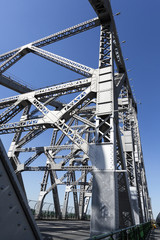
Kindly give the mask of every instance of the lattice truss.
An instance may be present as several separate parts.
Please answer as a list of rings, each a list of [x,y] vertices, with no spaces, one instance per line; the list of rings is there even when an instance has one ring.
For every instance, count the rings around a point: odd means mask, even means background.
[[[21,175],[22,171],[44,171],[36,213],[40,217],[43,202],[45,197],[49,192],[53,192],[53,198],[55,206],[56,214],[58,218],[65,218],[67,214],[67,207],[70,193],[73,193],[75,213],[78,218],[85,218],[92,191],[92,173],[96,166],[92,163],[91,154],[92,146],[115,143],[116,156],[115,160],[118,181],[119,205],[122,225],[129,225],[133,223],[132,201],[131,190],[134,188],[137,198],[137,202],[139,211],[138,215],[141,222],[149,218],[150,207],[142,153],[137,120],[137,107],[129,83],[113,17],[109,19],[104,17],[104,11],[105,7],[101,5],[101,1],[90,1],[97,13],[98,17],[72,27],[13,50],[4,54],[0,55],[0,60],[2,63],[0,66],[1,80],[5,79],[7,83],[7,87],[16,90],[22,94],[11,97],[8,97],[0,100],[0,134],[13,134],[13,139],[9,149],[8,155],[18,177],[23,187]],[[32,53],[37,55],[70,70],[80,74],[84,78],[32,91],[28,88],[19,84],[11,78],[7,78],[4,73],[8,69],[22,58],[28,53]],[[101,27],[100,42],[99,67],[95,69],[57,55],[42,49],[45,46],[99,26]],[[32,140],[35,144],[35,139],[44,134],[44,132],[48,132],[48,138],[50,138],[50,146],[32,146]],[[58,185],[66,185],[63,209],[60,209],[60,203],[58,191]],[[47,157],[44,166],[35,166],[37,160],[43,154]],[[67,95],[74,96],[71,102],[65,103],[59,101],[60,97],[65,96],[67,101]],[[126,208],[121,202],[120,198],[121,194],[125,197],[129,203]],[[25,159],[22,154],[27,152],[29,157]],[[47,188],[49,180],[51,183],[51,187]],[[103,82],[107,84],[103,90]],[[112,104],[112,108],[108,108],[108,104]],[[105,78],[103,79],[103,69]],[[16,119],[20,116],[19,120]]]

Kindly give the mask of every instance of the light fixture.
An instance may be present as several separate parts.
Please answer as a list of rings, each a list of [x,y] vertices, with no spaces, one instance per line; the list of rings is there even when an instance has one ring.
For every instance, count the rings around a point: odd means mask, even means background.
[[[117,13],[112,16],[117,16],[121,14],[122,13],[118,12]]]

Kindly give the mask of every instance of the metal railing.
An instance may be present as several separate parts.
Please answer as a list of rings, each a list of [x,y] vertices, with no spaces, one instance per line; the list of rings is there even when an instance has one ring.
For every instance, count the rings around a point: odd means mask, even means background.
[[[119,230],[113,232],[100,235],[89,238],[86,240],[98,240],[102,239],[109,240],[145,240],[149,234],[152,227],[151,222],[148,222],[143,224],[137,225],[123,229]]]
[[[41,214],[40,218],[43,219],[49,220],[50,219],[57,219],[56,213],[55,210],[54,205],[53,203],[45,202],[44,201]],[[67,213],[65,219],[77,219],[77,217],[75,213],[74,207],[72,206],[68,206]],[[28,203],[31,210],[33,214],[34,216],[35,214],[36,207],[37,205],[37,201],[35,200],[28,200]],[[85,215],[85,220],[90,220],[90,210],[88,210],[86,216]],[[61,212],[62,214],[62,209],[63,207],[61,204],[60,209],[61,207]]]
[[[32,90],[36,89],[31,85],[31,84],[26,82],[20,78],[11,73],[7,71],[4,73],[3,74],[4,76],[8,78],[8,80],[16,82],[18,85],[27,87],[28,88]]]

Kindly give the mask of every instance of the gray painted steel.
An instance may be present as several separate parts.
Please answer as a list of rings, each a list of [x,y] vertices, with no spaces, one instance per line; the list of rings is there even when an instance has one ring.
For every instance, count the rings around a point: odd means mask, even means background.
[[[13,239],[14,240],[22,240],[20,239],[29,240],[27,239],[34,240],[42,239],[31,212],[28,205],[26,198],[23,192],[16,176],[6,153],[0,140],[0,211],[1,215],[0,220],[0,238],[7,240]]]
[[[152,212],[146,178],[137,117],[137,105],[134,99],[129,82],[111,7],[109,0],[89,0],[98,17],[85,22],[13,50],[5,54],[0,55],[0,72],[3,73],[24,56],[29,53],[35,54],[81,75],[86,78],[33,91],[11,79],[1,75],[0,83],[22,94],[0,100],[0,107],[2,111],[0,115],[0,134],[6,134],[13,133],[14,135],[8,154],[10,160],[23,187],[23,183],[20,175],[22,171],[44,171],[38,203],[36,209],[36,217],[40,219],[44,200],[48,193],[52,192],[57,218],[67,218],[67,211],[69,199],[73,193],[74,207],[77,219],[85,219],[92,193],[91,235],[99,234],[147,221],[152,218]],[[41,49],[44,46],[93,28],[100,25],[99,65],[97,69],[92,68]],[[31,141],[49,129],[54,130],[51,136],[50,146],[33,146]],[[60,185],[66,185],[64,202],[62,212],[60,208],[58,190]],[[46,165],[33,167],[31,164],[43,154],[46,156]],[[31,155],[25,162],[21,161],[20,155],[26,152]],[[66,105],[56,100],[62,96],[66,98]],[[13,118],[20,113],[22,114],[20,120],[15,122]],[[67,94],[74,94],[72,101],[68,102]],[[57,171],[64,171],[60,178]],[[31,147],[25,147],[27,143],[31,143]],[[47,187],[50,178],[51,187]]]

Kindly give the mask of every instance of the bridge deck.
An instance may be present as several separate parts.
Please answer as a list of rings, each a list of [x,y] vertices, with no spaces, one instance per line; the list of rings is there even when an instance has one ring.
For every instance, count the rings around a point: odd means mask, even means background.
[[[42,221],[37,221],[37,224],[40,229],[41,235],[42,233],[43,240],[84,240],[89,238],[90,234],[90,223],[89,221],[85,221],[59,220],[50,221],[46,220],[40,220]],[[146,239],[151,240],[160,240],[160,228],[157,229],[153,230],[152,230],[148,238]]]
[[[42,233],[43,240],[74,240],[72,239],[81,240],[79,239],[83,240],[88,239],[90,235],[90,222],[88,221],[72,221],[68,220],[60,221],[53,220],[55,221],[47,221],[43,220],[45,221],[37,221],[37,224],[40,229],[41,235]]]
[[[152,230],[150,236],[149,235],[149,240],[160,240],[160,228],[158,229]]]

